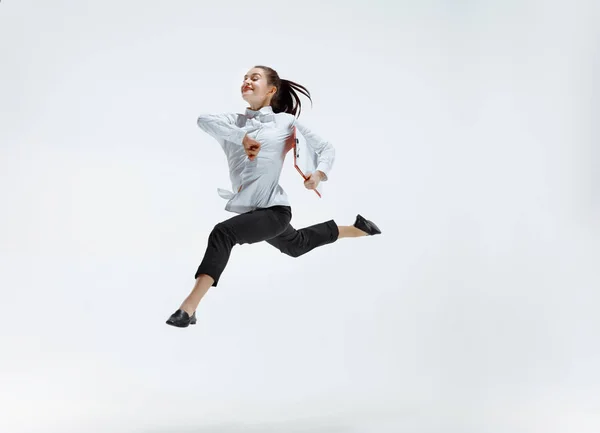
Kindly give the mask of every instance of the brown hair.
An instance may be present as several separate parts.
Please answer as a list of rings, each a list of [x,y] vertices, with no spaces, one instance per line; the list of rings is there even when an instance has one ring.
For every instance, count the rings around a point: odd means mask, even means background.
[[[298,92],[306,96],[311,102],[312,107],[312,101],[310,93],[305,87],[297,83],[285,79],[281,79],[276,71],[270,67],[258,65],[254,68],[259,68],[264,70],[266,74],[267,83],[276,87],[278,89],[270,102],[274,113],[285,112],[293,115],[299,117],[301,112],[301,101]]]

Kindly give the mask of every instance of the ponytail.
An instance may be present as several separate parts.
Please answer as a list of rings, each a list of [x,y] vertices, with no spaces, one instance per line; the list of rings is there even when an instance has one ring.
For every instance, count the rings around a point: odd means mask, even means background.
[[[284,112],[299,117],[301,112],[301,101],[298,93],[300,93],[307,97],[311,102],[312,107],[312,99],[309,91],[304,86],[289,80],[281,79],[276,71],[269,67],[263,66],[256,66],[256,68],[260,68],[265,71],[268,84],[274,86],[278,89],[270,102],[274,113]]]
[[[312,102],[310,93],[304,86],[288,80],[282,79],[280,81],[280,86],[271,103],[274,112],[285,112],[294,115],[300,116],[301,110],[301,101],[297,91],[305,96]]]

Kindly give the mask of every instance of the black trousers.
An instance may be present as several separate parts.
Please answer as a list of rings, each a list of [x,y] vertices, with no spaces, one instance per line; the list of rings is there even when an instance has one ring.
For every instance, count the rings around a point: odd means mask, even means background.
[[[235,216],[216,225],[209,236],[205,255],[195,274],[195,278],[202,274],[210,275],[214,280],[213,286],[217,286],[219,280],[228,262],[233,247],[237,244],[250,244],[265,241],[291,257],[298,257],[312,250],[317,247],[335,242],[339,235],[337,224],[332,220],[297,230],[290,225],[292,215],[290,206],[274,206],[267,208],[263,208]]]

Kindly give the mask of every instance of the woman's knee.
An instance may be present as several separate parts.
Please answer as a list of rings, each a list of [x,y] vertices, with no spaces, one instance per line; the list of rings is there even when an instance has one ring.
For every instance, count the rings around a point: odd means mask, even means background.
[[[222,239],[224,238],[228,238],[233,240],[233,234],[231,230],[228,226],[228,225],[222,222],[220,222],[214,226],[211,232],[209,237],[214,238],[218,238]]]
[[[296,249],[290,248],[284,248],[280,249],[281,253],[293,258],[297,258],[304,254],[303,253],[303,252]]]

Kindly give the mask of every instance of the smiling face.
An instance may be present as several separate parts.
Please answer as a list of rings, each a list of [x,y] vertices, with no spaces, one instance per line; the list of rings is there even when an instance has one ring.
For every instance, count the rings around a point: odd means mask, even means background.
[[[251,68],[244,77],[244,80],[241,87],[242,98],[249,103],[252,109],[257,109],[269,105],[272,98],[276,91],[275,87],[268,84],[265,71],[260,68]]]

